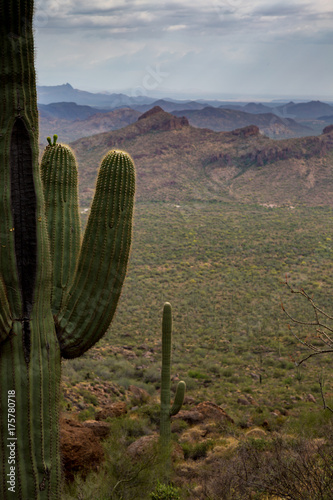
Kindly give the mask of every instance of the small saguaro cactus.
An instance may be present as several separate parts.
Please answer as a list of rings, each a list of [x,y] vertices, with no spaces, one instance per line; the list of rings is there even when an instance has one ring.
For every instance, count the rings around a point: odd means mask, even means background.
[[[180,410],[184,401],[186,386],[185,381],[180,381],[177,386],[176,393],[173,405],[170,404],[171,372],[171,357],[172,335],[172,311],[170,303],[166,302],[163,309],[162,328],[162,359],[161,382],[161,401],[160,424],[160,435],[162,448],[166,449],[170,446],[171,432],[171,417],[177,414]]]
[[[33,13],[33,0],[0,0],[0,50],[1,54],[0,77],[0,496],[1,500],[50,500],[61,498],[61,466],[59,448],[59,415],[61,358],[72,358],[82,355],[104,335],[113,317],[124,280],[131,242],[135,176],[133,162],[127,154],[119,151],[110,151],[102,162],[98,176],[96,190],[84,236],[81,242],[77,192],[77,169],[74,156],[68,147],[49,141],[39,169],[38,124],[32,21]]]

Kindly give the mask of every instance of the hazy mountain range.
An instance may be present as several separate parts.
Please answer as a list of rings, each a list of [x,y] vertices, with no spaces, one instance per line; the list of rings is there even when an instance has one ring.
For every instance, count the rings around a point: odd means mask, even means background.
[[[234,103],[223,101],[213,100],[180,101],[166,98],[157,100],[146,96],[130,96],[120,93],[93,93],[73,88],[69,83],[56,86],[37,86],[38,98],[38,104],[43,105],[64,102],[75,103],[82,106],[89,106],[107,111],[122,107],[130,107],[143,113],[152,107],[157,105],[168,112],[187,110],[202,109],[208,106],[216,108],[221,107],[225,109],[231,109],[255,114],[272,112],[277,115],[283,117],[306,119],[317,119],[323,116],[328,116],[333,114],[333,107],[332,103],[326,103],[318,101],[304,102],[288,102],[282,103],[274,101],[265,104],[252,102],[248,103],[244,102]]]
[[[168,99],[155,101],[145,96],[133,97],[122,94],[110,94],[92,93],[75,89],[69,84],[51,87],[38,87],[41,141],[47,136],[57,133],[61,141],[69,142],[78,138],[121,128],[136,121],[139,115],[156,106],[177,116],[186,116],[191,125],[201,128],[208,128],[215,131],[230,131],[236,128],[252,125],[257,125],[262,133],[272,138],[280,139],[320,134],[325,126],[332,123],[333,109],[331,104],[318,101],[279,103],[230,103],[219,101],[175,101]]]
[[[105,112],[99,110],[88,106],[81,106],[74,103],[55,103],[57,104],[44,105],[39,110],[40,142],[45,144],[47,136],[51,136],[55,133],[57,134],[60,142],[67,143],[76,139],[112,130],[116,130],[121,128],[136,121],[141,113],[130,108],[123,108]]]
[[[134,123],[119,130],[111,131],[79,139],[71,144],[79,161],[81,201],[85,207],[91,200],[100,159],[112,148],[128,151],[132,156],[136,164],[137,174],[137,201],[158,201],[180,203],[192,201],[231,201],[252,202],[270,205],[284,205],[307,204],[312,205],[333,204],[333,126],[327,127],[322,135],[280,140],[273,140],[261,134],[258,127],[253,125],[228,132],[217,132],[207,129],[201,129],[191,126],[185,117],[176,117],[156,107],[143,115]]]
[[[304,204],[313,205],[333,205],[333,130],[331,104],[315,101],[304,103],[284,103],[285,115],[293,113],[301,117],[296,119],[267,112],[267,104],[249,103],[238,109],[239,103],[227,107],[209,106],[204,103],[198,103],[199,109],[194,109],[195,103],[189,100],[187,110],[185,104],[158,100],[159,104],[170,107],[181,104],[183,108],[167,112],[154,103],[142,105],[137,109],[128,106],[111,110],[72,102],[62,102],[39,105],[41,147],[46,146],[46,135],[57,133],[61,142],[70,142],[79,160],[80,195],[83,206],[88,206],[92,198],[96,176],[100,160],[110,148],[118,148],[129,152],[135,160],[137,172],[137,200],[181,203],[191,201],[230,201],[253,202],[272,206]],[[316,124],[320,132],[315,135],[311,126]],[[279,104],[271,109],[280,109]]]

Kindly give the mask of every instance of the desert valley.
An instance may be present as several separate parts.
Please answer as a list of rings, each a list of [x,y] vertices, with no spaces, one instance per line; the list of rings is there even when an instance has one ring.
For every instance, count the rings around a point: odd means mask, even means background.
[[[149,496],[143,498],[237,499],[242,498],[325,498],[332,485],[328,457],[332,428],[329,407],[333,397],[330,353],[298,363],[309,354],[309,343],[319,349],[325,345],[315,326],[293,323],[290,316],[312,324],[317,313],[307,298],[290,290],[303,290],[326,312],[332,315],[331,296],[332,291],[333,155],[333,105],[317,101],[294,103],[243,103],[231,104],[159,101],[133,103],[119,95],[114,110],[106,98],[95,107],[90,95],[73,96],[74,88],[59,86],[60,98],[77,98],[77,102],[47,102],[47,87],[40,94],[40,147],[42,152],[48,135],[58,134],[60,142],[69,143],[78,159],[82,226],[88,218],[100,159],[111,149],[127,150],[136,164],[137,184],[133,240],[129,269],[115,319],[107,335],[86,356],[63,363],[63,444],[69,481],[64,498],[74,498],[78,494],[100,498],[142,498],[142,490],[152,491],[151,471],[160,474],[148,458],[158,429],[161,356],[161,317],[163,305],[167,300],[173,307],[172,385],[183,379],[187,387],[183,408],[173,420],[172,429],[175,451],[172,479],[176,496]],[[93,448],[85,436],[86,429],[111,435],[101,448]],[[75,426],[81,446],[75,455],[70,434]],[[91,471],[91,460],[100,463],[98,471]],[[106,472],[109,478],[108,487],[101,478]],[[293,471],[286,458],[292,454]],[[331,329],[331,316],[323,318]],[[113,497],[102,496],[111,488]]]

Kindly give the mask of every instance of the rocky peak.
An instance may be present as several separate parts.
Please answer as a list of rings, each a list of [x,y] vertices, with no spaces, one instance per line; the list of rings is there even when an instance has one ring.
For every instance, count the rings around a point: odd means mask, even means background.
[[[159,106],[156,106],[141,115],[138,119],[137,125],[143,133],[152,130],[168,131],[175,130],[180,130],[185,126],[189,126],[188,118],[184,117],[177,117],[171,114],[166,112]]]
[[[154,106],[154,107],[147,111],[141,115],[139,116],[138,121],[144,119],[161,112],[163,113],[165,111],[159,106]]]

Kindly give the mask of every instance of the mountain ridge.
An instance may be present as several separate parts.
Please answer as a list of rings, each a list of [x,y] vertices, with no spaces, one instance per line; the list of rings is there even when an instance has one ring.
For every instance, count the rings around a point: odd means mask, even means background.
[[[130,107],[118,108],[111,111],[72,103],[60,102],[47,105],[39,104],[40,126],[41,137],[51,135],[58,129],[59,141],[69,142],[82,137],[117,129],[121,128],[136,121],[140,115],[140,112]],[[186,116],[192,125],[201,128],[207,128],[217,131],[228,131],[254,124],[260,127],[261,132],[272,138],[280,139],[313,135],[313,130],[304,124],[300,124],[289,118],[281,118],[271,113],[253,114],[233,109],[212,108],[206,106],[199,110],[184,110],[173,112],[174,116]],[[326,120],[321,122],[316,122],[317,129],[316,134],[320,134],[323,127],[330,123]],[[148,110],[153,108],[148,105]]]
[[[241,128],[252,124],[258,126],[263,133],[273,138],[277,138],[298,137],[308,135],[312,132],[311,128],[299,124],[292,119],[288,118],[281,118],[273,113],[258,113],[254,114],[238,110],[231,109],[206,107],[200,110],[181,110],[174,113],[176,116],[185,115],[188,119],[191,125],[202,128],[209,128],[215,131],[230,131],[237,127]]]
[[[71,144],[81,165],[80,178],[83,204],[89,203],[93,193],[93,186],[98,168],[98,160],[111,149],[123,149],[133,156],[137,169],[137,202],[146,201],[184,203],[192,201],[236,201],[256,203],[327,205],[333,206],[333,129],[329,127],[325,134],[295,139],[273,140],[261,134],[258,127],[253,125],[228,132],[215,132],[208,129],[199,129],[191,126],[187,121],[161,110],[149,115],[122,129],[79,139]]]
[[[40,143],[47,137],[57,133],[59,142],[67,143],[83,137],[108,131],[122,128],[136,121],[141,113],[131,108],[122,108],[109,111],[102,111],[96,112],[96,109],[88,107],[91,111],[87,111],[88,117],[84,119],[77,118],[68,120],[61,118],[57,118],[54,116],[49,117],[42,113],[39,113],[39,119]]]

